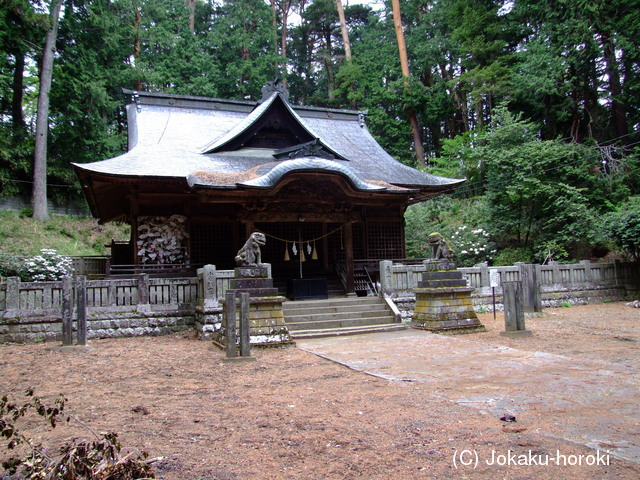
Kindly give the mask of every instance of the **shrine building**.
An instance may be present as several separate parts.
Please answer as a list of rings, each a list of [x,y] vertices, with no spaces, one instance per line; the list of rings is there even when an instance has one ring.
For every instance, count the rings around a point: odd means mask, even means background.
[[[210,263],[221,269],[233,269],[235,255],[252,232],[261,231],[268,241],[262,249],[262,260],[271,264],[274,281],[306,277],[336,276],[342,279],[345,294],[357,291],[357,276],[364,265],[405,257],[404,214],[406,207],[449,191],[464,180],[439,177],[409,167],[393,159],[376,141],[365,126],[364,112],[290,105],[287,92],[278,82],[272,82],[263,89],[263,97],[259,102],[140,92],[125,90],[132,100],[127,106],[129,152],[116,157],[87,164],[73,164],[93,215],[101,222],[122,221],[131,224],[131,241],[112,246],[112,266],[127,265],[136,271],[159,265],[191,269]]]

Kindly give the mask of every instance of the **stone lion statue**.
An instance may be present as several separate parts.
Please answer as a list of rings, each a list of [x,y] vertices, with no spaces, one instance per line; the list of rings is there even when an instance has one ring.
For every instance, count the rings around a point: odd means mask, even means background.
[[[450,244],[444,238],[440,233],[435,232],[430,234],[428,238],[429,245],[432,247],[432,258],[436,260],[452,260],[454,252]]]
[[[261,257],[261,252],[260,247],[266,244],[266,238],[264,234],[259,232],[253,232],[238,253],[235,258],[236,266],[262,266]]]

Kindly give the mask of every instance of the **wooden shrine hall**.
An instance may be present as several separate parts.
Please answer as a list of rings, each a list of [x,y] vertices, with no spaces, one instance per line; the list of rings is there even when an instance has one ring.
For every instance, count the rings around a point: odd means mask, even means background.
[[[263,261],[271,264],[274,279],[283,281],[291,278],[333,276],[339,271],[346,294],[356,291],[356,273],[360,263],[405,257],[404,226],[403,215],[407,206],[444,193],[464,181],[439,177],[405,166],[387,154],[366,129],[363,112],[291,105],[284,87],[276,81],[265,86],[259,102],[140,92],[125,90],[132,100],[127,106],[129,149],[124,155],[91,163],[73,165],[93,214],[100,222],[125,221],[132,225],[130,242],[112,247],[112,263],[144,267],[162,265],[194,267],[212,263],[219,269],[233,269],[236,253],[253,231],[264,232],[268,242],[262,248]]]

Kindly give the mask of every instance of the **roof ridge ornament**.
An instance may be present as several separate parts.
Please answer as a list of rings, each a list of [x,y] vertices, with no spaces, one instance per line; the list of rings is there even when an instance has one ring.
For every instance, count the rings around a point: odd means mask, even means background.
[[[314,140],[278,150],[274,152],[274,158],[279,159],[285,158],[292,159],[302,157],[312,156],[329,160],[332,160],[336,159],[336,155],[325,147],[318,137],[314,139]]]
[[[141,111],[140,99],[138,91],[134,91],[131,93],[132,101],[135,103],[137,112],[140,113]]]
[[[266,83],[261,90],[262,96],[258,103],[260,104],[267,100],[273,93],[278,93],[288,104],[289,98],[289,92],[285,85],[281,80],[279,73],[274,80]]]

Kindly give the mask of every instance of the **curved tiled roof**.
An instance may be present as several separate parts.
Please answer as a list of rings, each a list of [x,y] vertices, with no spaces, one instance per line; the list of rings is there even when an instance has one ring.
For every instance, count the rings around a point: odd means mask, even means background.
[[[336,173],[348,178],[356,189],[362,191],[378,191],[383,190],[387,187],[381,186],[377,186],[362,180],[355,175],[349,168],[334,161],[315,158],[304,158],[300,159],[287,160],[270,169],[268,173],[253,179],[241,182],[238,184],[246,187],[263,188],[272,188],[286,175],[290,173],[303,171],[329,173]]]
[[[128,105],[130,150],[125,154],[109,159],[86,164],[74,164],[74,168],[83,176],[102,175],[132,178],[173,178],[185,180],[191,188],[271,188],[285,175],[294,171],[324,172],[341,175],[349,180],[356,189],[364,191],[418,191],[436,193],[449,189],[465,181],[435,176],[407,166],[395,160],[378,144],[361,121],[360,112],[306,107],[292,107],[276,93],[260,105],[252,102],[145,93],[139,92],[137,104]],[[262,115],[268,115],[270,107],[281,99],[295,121],[327,150],[336,153],[337,160],[324,160],[314,157],[281,161],[274,156],[276,149],[262,148],[240,148],[234,151],[225,151],[225,144],[252,126]]]

